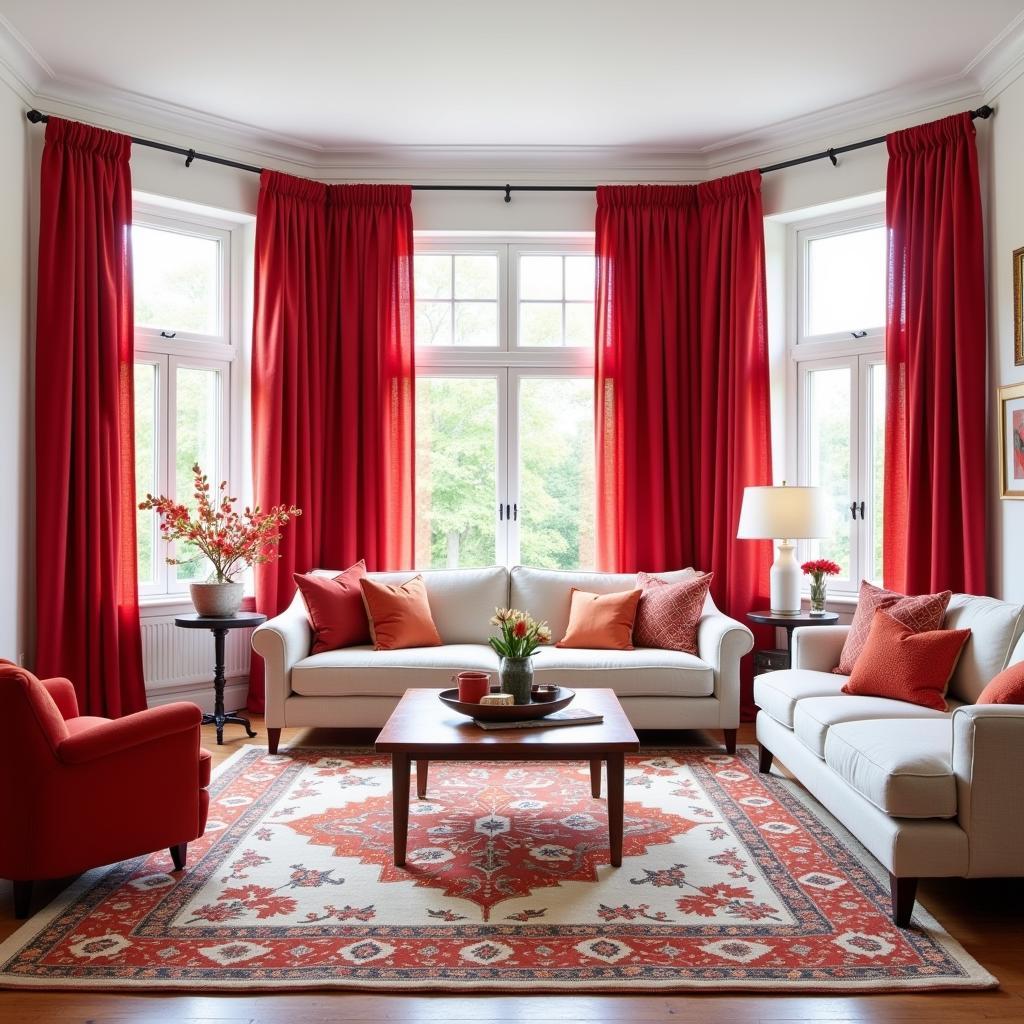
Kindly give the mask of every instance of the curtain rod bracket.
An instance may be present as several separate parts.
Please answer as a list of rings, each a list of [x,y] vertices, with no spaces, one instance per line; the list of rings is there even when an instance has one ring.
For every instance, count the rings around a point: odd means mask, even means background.
[[[835,154],[835,149],[830,147],[827,151],[827,155],[830,161],[833,166],[838,166],[838,160]]]
[[[193,147],[188,150],[185,162],[185,167],[189,168],[193,162],[196,156],[196,152]]]
[[[507,203],[511,203],[511,185],[507,183],[505,187],[504,202]]]

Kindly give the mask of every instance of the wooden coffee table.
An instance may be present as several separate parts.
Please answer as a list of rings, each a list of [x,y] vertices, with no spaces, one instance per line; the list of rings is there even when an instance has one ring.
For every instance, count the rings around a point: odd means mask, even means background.
[[[438,698],[439,689],[408,689],[378,736],[375,751],[392,755],[394,858],[395,866],[405,866],[407,844],[411,761],[417,762],[417,797],[426,797],[430,760],[459,761],[517,760],[528,761],[582,760],[590,763],[592,796],[600,797],[602,760],[607,764],[608,813],[611,865],[621,866],[622,857],[624,802],[624,755],[639,750],[639,741],[612,689],[584,689],[572,704],[603,715],[603,722],[596,724],[542,728],[482,730],[473,721],[447,708]]]

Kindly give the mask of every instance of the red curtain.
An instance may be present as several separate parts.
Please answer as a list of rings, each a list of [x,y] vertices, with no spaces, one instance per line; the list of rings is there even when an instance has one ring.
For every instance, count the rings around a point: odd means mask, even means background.
[[[117,717],[146,707],[137,596],[133,404],[133,310],[130,241],[131,211],[130,138],[52,117],[47,125],[41,173],[35,383],[36,565],[36,674],[42,677],[67,676],[74,684],[83,714]]]
[[[284,530],[279,560],[256,567],[256,608],[270,615],[280,612],[296,593],[291,573],[321,567],[342,569],[364,557],[370,570],[409,568],[413,565],[414,393],[411,190],[409,186],[329,185],[264,171],[257,212],[252,398],[255,500],[262,506],[297,504],[304,512]],[[262,663],[254,656],[248,708],[263,709]]]
[[[985,546],[986,444],[985,439],[986,336],[983,225],[974,125],[969,114],[965,113],[889,135],[886,213],[890,244],[886,341],[887,393],[885,471],[884,576],[888,587],[912,594],[945,589],[980,594],[987,593]]]
[[[597,189],[596,247],[598,270],[596,380],[598,535],[598,566],[611,571],[666,570],[692,565],[715,573],[711,591],[718,606],[742,620],[748,611],[765,604],[772,553],[769,543],[736,540],[743,487],[772,483],[763,218],[759,175],[756,171],[694,186],[616,186]],[[744,717],[753,717],[749,664],[741,697]],[[762,646],[772,645],[766,631]]]

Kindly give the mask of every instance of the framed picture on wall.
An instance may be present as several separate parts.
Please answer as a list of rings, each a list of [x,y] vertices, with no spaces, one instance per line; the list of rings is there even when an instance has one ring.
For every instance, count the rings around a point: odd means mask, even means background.
[[[1014,306],[1014,343],[1015,365],[1024,365],[1024,246],[1015,250],[1013,254],[1013,284]]]
[[[1024,383],[1002,386],[998,390],[999,418],[999,447],[1001,463],[1001,498],[1024,499]]]

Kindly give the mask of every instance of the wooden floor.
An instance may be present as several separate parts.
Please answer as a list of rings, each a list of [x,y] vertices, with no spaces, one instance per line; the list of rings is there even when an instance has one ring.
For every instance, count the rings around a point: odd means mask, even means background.
[[[415,1022],[425,1024],[457,1024],[486,1021],[490,1024],[568,1024],[585,1021],[704,1024],[884,1021],[894,1023],[1024,1021],[1024,879],[1008,881],[927,881],[920,884],[919,900],[1002,984],[993,992],[840,997],[735,995],[567,996],[530,996],[526,986],[522,996],[382,996],[361,994],[217,995],[210,996],[0,992],[0,1024],[41,1024],[45,1022],[105,1024],[244,1024],[248,1022],[302,1024]],[[256,721],[260,736],[248,742],[238,727],[227,726],[224,746],[217,747],[212,727],[205,728],[204,744],[220,763],[245,743],[266,744],[262,722]],[[284,730],[282,745],[298,740],[317,745],[344,744],[368,739],[330,730]],[[0,881],[0,941],[19,927],[13,916],[10,883]],[[718,742],[714,737],[676,734],[669,737],[642,735],[646,745]],[[57,895],[65,883],[37,886],[33,910]],[[753,743],[753,727],[742,727],[739,742]]]

